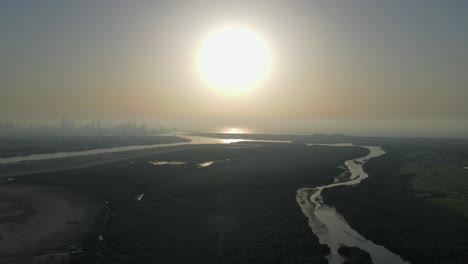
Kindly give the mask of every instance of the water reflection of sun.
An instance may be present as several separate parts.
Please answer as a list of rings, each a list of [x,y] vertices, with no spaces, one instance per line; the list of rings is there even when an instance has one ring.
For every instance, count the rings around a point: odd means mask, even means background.
[[[244,134],[249,133],[251,132],[247,129],[238,127],[229,127],[221,129],[220,133],[227,134]]]

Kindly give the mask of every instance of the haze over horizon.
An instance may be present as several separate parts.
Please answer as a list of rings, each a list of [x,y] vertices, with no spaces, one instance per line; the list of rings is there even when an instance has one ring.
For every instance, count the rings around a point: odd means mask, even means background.
[[[0,3],[0,91],[0,120],[10,120],[23,124],[56,124],[62,116],[82,122],[97,119],[110,123],[133,120],[153,125],[205,131],[212,131],[225,127],[243,127],[259,133],[339,133],[356,135],[445,137],[468,137],[468,76],[465,72],[468,68],[468,2],[427,0],[405,1],[253,1],[105,1],[21,1],[7,0]],[[200,76],[198,57],[201,45],[210,33],[226,26],[240,25],[265,43],[266,73],[244,90],[235,93],[215,87]],[[211,59],[209,53],[202,60]]]

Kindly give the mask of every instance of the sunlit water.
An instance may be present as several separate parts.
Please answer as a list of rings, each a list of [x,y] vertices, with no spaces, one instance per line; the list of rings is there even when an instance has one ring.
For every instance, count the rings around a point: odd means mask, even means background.
[[[154,165],[156,166],[167,165],[182,165],[187,164],[187,162],[177,161],[152,161],[148,163]]]
[[[198,164],[197,167],[200,168],[208,167],[214,164],[214,161],[210,161],[206,162],[203,162]]]
[[[181,145],[188,144],[185,142],[180,142],[178,143],[161,144],[149,145],[127,146],[119,147],[107,148],[78,151],[51,153],[38,154],[23,156],[10,157],[4,158],[0,158],[0,164],[15,163],[25,161],[29,161],[42,160],[62,158],[74,157],[91,155],[121,152],[158,148],[168,147]]]
[[[350,227],[346,221],[335,209],[324,204],[321,194],[322,189],[345,185],[352,186],[359,184],[362,180],[368,177],[368,174],[364,172],[363,167],[364,163],[371,159],[385,154],[381,147],[371,146],[360,146],[368,149],[369,153],[367,156],[352,160],[348,160],[344,163],[350,174],[350,180],[345,182],[336,182],[332,184],[310,188],[304,188],[297,191],[296,199],[303,212],[309,220],[309,226],[319,239],[320,243],[327,244],[330,248],[331,252],[328,258],[330,264],[343,263],[345,259],[338,254],[338,249],[342,244],[351,247],[357,247],[362,249],[369,253],[374,264],[397,264],[410,263],[405,261],[399,256],[393,253],[384,247],[377,245],[366,239]],[[340,147],[353,145],[349,144],[323,144],[323,145]]]
[[[252,130],[244,127],[222,127],[224,128],[218,129],[214,132],[216,133],[229,134],[251,134],[256,133]]]
[[[177,133],[172,135],[190,140],[190,142],[183,142],[163,144],[144,145],[128,146],[96,149],[80,151],[76,151],[52,153],[37,154],[31,155],[11,157],[4,158],[0,158],[0,164],[15,163],[25,161],[30,161],[63,158],[83,156],[99,154],[113,153],[148,149],[152,149],[188,145],[215,144],[227,144],[245,142],[259,142],[282,143],[291,143],[291,141],[275,141],[261,140],[239,139],[223,139],[195,136],[182,133]]]

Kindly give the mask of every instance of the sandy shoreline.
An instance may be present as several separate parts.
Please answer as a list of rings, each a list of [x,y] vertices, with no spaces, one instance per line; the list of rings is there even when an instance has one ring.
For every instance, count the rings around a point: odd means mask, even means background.
[[[95,218],[102,207],[98,201],[71,191],[42,185],[30,184],[10,184],[8,185],[0,185],[0,263],[38,263],[39,259],[45,263],[53,263],[57,260],[63,259],[68,254],[54,255],[58,253],[69,252],[79,250],[79,246],[86,232],[94,222]],[[44,255],[51,255],[48,260]]]

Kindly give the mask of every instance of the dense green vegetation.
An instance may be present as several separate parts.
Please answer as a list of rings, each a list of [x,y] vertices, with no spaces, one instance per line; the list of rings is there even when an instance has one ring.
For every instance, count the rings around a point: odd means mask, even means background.
[[[170,136],[129,136],[107,135],[102,136],[96,135],[91,135],[87,136],[79,135],[75,136],[71,135],[41,135],[39,136],[24,136],[18,137],[14,136],[6,137],[0,137],[0,157],[11,157],[16,156],[37,154],[87,150],[93,149],[125,146],[159,144],[182,142],[188,141],[186,139]]]
[[[295,200],[296,190],[301,187],[309,187],[332,182],[333,177],[341,172],[337,167],[345,160],[366,155],[366,150],[358,148],[307,147],[303,145],[266,144],[262,147],[238,148],[232,146],[187,150],[153,156],[119,164],[112,164],[79,170],[20,177],[16,181],[42,183],[80,190],[108,202],[109,209],[102,215],[110,217],[108,221],[99,221],[84,244],[88,254],[75,257],[76,263],[326,263],[325,256],[329,248],[319,244],[318,240],[307,225],[307,219],[302,213]],[[147,162],[155,160],[170,160],[187,161],[185,165],[154,166]],[[212,160],[221,161],[205,168],[197,168],[197,163]],[[144,192],[143,201],[137,201],[136,196]],[[103,234],[105,242],[97,239],[98,234]]]
[[[366,237],[376,243],[384,246],[414,263],[465,263],[468,258],[468,221],[459,210],[454,210],[452,206],[446,206],[448,202],[440,199],[451,199],[457,195],[458,199],[463,199],[463,195],[450,193],[463,187],[466,179],[455,173],[450,168],[461,165],[456,163],[468,159],[468,146],[464,144],[443,144],[439,142],[433,142],[429,144],[391,143],[382,143],[388,154],[371,160],[365,166],[365,170],[372,176],[354,188],[346,187],[340,187],[324,190],[323,195],[327,203],[335,206],[353,228]],[[442,190],[440,183],[444,183],[446,189]],[[434,159],[434,153],[440,156]]]
[[[108,221],[98,221],[84,244],[87,254],[74,257],[77,263],[303,263],[325,263],[323,256],[327,254],[329,248],[320,245],[310,229],[294,198],[297,189],[329,183],[341,171],[335,168],[345,160],[365,155],[365,149],[354,148],[306,147],[302,145],[284,145],[266,144],[259,148],[238,148],[234,146],[208,146],[203,149],[193,149],[91,168],[16,178],[17,181],[35,182],[76,189],[110,202],[102,218],[110,217]],[[295,137],[294,142],[349,142],[360,144],[384,146],[388,154],[369,161],[365,166],[371,177],[356,187],[340,187],[324,190],[323,195],[326,202],[337,207],[353,228],[370,240],[387,248],[413,263],[463,263],[468,257],[468,222],[466,217],[467,187],[468,146],[464,140],[394,139],[362,138],[320,135]],[[366,263],[368,255],[359,250],[343,248],[341,253],[348,258],[347,263]],[[186,165],[168,166],[154,166],[147,162],[156,160],[186,161]],[[197,169],[197,163],[212,160],[219,161],[209,167]],[[143,201],[136,201],[137,194],[145,193]],[[288,139],[283,136],[270,135],[269,139]],[[96,239],[102,233],[105,242]]]

